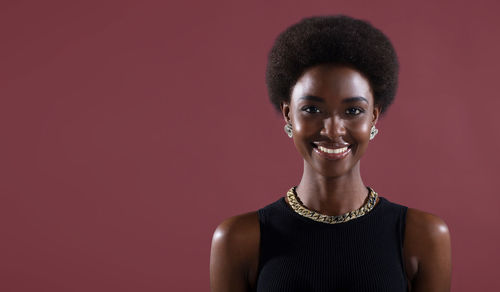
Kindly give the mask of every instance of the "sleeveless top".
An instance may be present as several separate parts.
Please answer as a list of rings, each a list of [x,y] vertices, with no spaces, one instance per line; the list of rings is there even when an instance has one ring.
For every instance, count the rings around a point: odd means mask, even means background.
[[[326,224],[298,215],[287,203],[284,197],[258,211],[261,237],[258,273],[256,292],[291,292],[382,291],[387,292],[408,291],[408,286],[402,253],[407,207],[393,203],[382,197],[372,210],[364,216],[339,224]]]

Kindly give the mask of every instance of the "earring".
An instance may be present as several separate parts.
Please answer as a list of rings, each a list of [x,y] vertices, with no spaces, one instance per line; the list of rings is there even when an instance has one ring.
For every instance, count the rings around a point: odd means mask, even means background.
[[[377,134],[378,133],[378,129],[373,125],[370,132],[370,140],[374,139],[374,138]]]
[[[286,134],[287,134],[289,138],[292,138],[293,134],[292,129],[292,125],[289,123],[288,123],[284,126],[284,130]]]

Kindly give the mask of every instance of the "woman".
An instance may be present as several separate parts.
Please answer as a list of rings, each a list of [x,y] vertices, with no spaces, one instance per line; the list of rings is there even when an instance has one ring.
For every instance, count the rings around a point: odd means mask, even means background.
[[[398,64],[395,52],[390,42],[384,34],[366,22],[342,16],[308,18],[290,27],[278,37],[270,53],[266,76],[271,102],[283,114],[286,134],[291,137],[304,162],[303,176],[298,186],[291,188],[283,198],[257,211],[233,217],[220,224],[214,234],[211,253],[210,275],[212,292],[266,291],[449,291],[451,272],[450,236],[446,224],[436,216],[390,202],[363,183],[360,173],[360,159],[377,133],[376,123],[380,115],[385,112],[393,100],[397,86]]]

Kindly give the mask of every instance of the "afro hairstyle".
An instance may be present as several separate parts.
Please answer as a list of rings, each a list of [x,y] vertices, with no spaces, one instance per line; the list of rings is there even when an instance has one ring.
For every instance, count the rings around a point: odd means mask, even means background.
[[[388,38],[379,30],[367,22],[342,15],[324,16],[306,18],[288,28],[278,36],[269,54],[266,72],[266,82],[271,102],[277,110],[281,112],[280,106],[281,102],[289,102],[292,88],[305,70],[317,65],[327,63],[351,66],[360,72],[369,80],[374,96],[375,104],[379,106],[382,114],[393,101],[397,89],[399,65],[396,53]]]

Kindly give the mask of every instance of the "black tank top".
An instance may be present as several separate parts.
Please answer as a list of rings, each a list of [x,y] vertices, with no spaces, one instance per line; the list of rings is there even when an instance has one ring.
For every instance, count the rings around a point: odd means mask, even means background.
[[[295,213],[283,198],[263,208],[258,211],[261,233],[260,252],[257,285],[257,292],[291,292],[382,291],[407,291],[408,287],[404,266],[402,250],[407,207],[393,203],[382,197],[372,211],[363,216],[344,223],[336,224],[327,224],[314,221]]]

